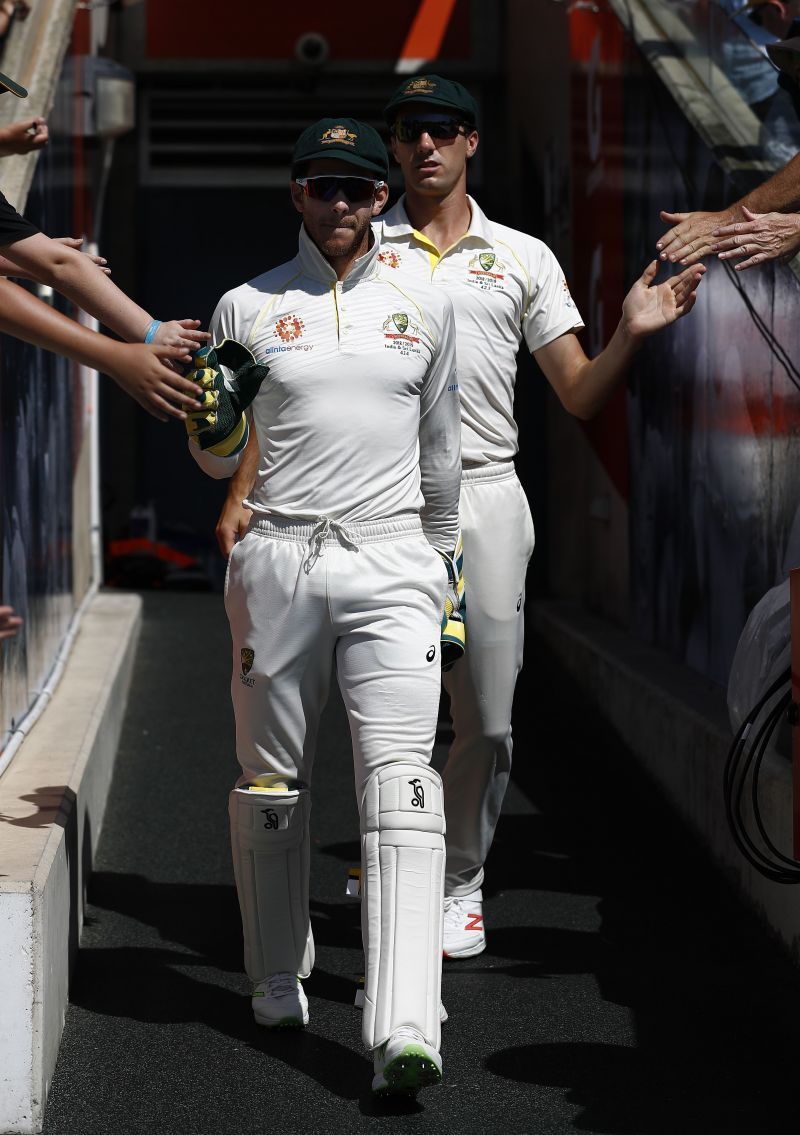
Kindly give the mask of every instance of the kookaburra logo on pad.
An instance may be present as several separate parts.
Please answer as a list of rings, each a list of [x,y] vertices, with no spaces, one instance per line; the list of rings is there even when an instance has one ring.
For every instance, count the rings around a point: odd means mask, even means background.
[[[278,829],[279,823],[277,814],[274,810],[268,809],[263,809],[262,813],[266,817],[264,827],[268,829]]]
[[[417,777],[408,782],[412,788],[413,792],[412,807],[424,808],[424,790],[421,782]]]

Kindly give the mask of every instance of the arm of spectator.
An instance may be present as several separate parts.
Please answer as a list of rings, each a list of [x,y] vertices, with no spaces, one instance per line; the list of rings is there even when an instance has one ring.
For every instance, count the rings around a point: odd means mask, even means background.
[[[21,625],[23,621],[21,617],[15,615],[13,607],[8,606],[0,606],[0,640],[14,636]]]
[[[184,420],[186,416],[180,405],[196,408],[197,387],[166,363],[183,357],[183,348],[121,343],[86,328],[56,311],[10,281],[0,280],[0,330],[108,374],[136,401],[151,414],[163,421],[168,415]]]
[[[13,277],[19,279],[34,279],[38,282],[43,282],[34,276],[6,257],[0,255],[0,276]],[[68,247],[80,250],[83,242],[81,238],[69,237],[53,238],[52,239]],[[88,253],[83,253],[107,275],[111,274],[105,258]]]
[[[117,287],[90,258],[78,252],[75,248],[51,239],[41,232],[7,245],[1,250],[5,257],[19,266],[33,278],[54,288],[124,339],[135,343],[143,341],[154,319]],[[192,354],[210,338],[208,334],[199,330],[199,320],[182,319],[162,323],[153,340],[161,346],[182,347],[184,352],[175,357],[184,362],[191,362]]]
[[[712,247],[721,260],[738,258],[742,261],[733,265],[738,272],[770,260],[789,261],[800,249],[800,213],[780,213],[774,212],[759,214],[743,207],[745,220],[721,227],[715,234],[717,241]]]
[[[217,522],[215,532],[221,554],[227,558],[238,539],[242,538],[248,527],[252,512],[242,504],[243,500],[248,497],[254,486],[259,461],[259,445],[254,423],[251,420],[249,437],[239,466],[230,478],[227,495]]]
[[[0,129],[0,156],[24,155],[41,149],[48,144],[49,138],[48,126],[45,119],[41,116],[16,122]]]
[[[754,213],[793,212],[800,210],[800,153],[761,185],[728,208],[714,212],[701,211],[680,213],[661,211],[660,218],[672,226],[659,240],[656,245],[660,260],[690,266],[712,253],[716,230],[746,220],[744,208]]]

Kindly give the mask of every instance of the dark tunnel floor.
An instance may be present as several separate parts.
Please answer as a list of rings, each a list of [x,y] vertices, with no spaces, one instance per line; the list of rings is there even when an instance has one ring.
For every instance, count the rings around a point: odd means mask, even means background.
[[[515,715],[515,774],[486,874],[488,952],[444,967],[443,998],[451,1018],[443,1028],[444,1083],[410,1104],[378,1105],[369,1096],[371,1066],[360,1045],[360,1014],[351,1004],[362,965],[358,904],[344,896],[347,867],[358,861],[358,829],[347,728],[338,695],[332,697],[321,731],[314,781],[312,903],[318,965],[307,984],[312,1022],[303,1033],[273,1035],[253,1025],[241,962],[241,932],[229,858],[226,802],[236,769],[228,691],[230,637],[218,594],[146,594],[145,617],[112,790],[90,889],[86,923],[44,1129],[47,1135],[406,1131],[548,1135],[575,1131],[623,1135],[778,1134],[796,1113],[796,1062],[800,1024],[800,974],[739,905],[693,841],[664,809],[610,732],[583,709],[574,688],[539,642],[529,639]]]

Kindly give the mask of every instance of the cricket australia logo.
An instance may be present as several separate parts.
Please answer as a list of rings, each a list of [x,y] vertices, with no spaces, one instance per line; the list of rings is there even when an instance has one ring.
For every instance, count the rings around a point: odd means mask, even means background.
[[[377,259],[388,267],[395,269],[399,268],[402,262],[401,256],[393,249],[384,250],[379,253]]]
[[[562,281],[563,291],[563,300],[566,306],[570,308],[575,308],[575,305],[572,299],[565,277]]]
[[[413,797],[411,801],[412,807],[417,807],[423,809],[425,805],[424,796],[424,790],[421,782],[419,778],[414,778],[408,782],[413,791]]]
[[[386,319],[382,326],[385,347],[398,351],[405,355],[419,355],[421,351],[420,327],[412,322],[406,312],[394,312]]]
[[[242,684],[252,688],[255,684],[255,679],[248,677],[254,661],[254,650],[250,648],[241,648],[241,671],[240,680]]]
[[[467,282],[476,286],[485,291],[503,290],[506,267],[505,263],[498,259],[493,251],[477,253],[468,263],[467,276]]]
[[[277,830],[279,826],[279,822],[277,814],[273,809],[261,809],[262,813],[265,817],[264,829],[268,829]]]

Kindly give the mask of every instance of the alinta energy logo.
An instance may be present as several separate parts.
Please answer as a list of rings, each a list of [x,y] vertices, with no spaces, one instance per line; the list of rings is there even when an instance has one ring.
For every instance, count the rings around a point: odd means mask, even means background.
[[[338,125],[324,131],[320,139],[320,143],[324,145],[331,144],[354,146],[358,136],[355,132],[349,131],[342,125]]]
[[[479,287],[485,291],[493,291],[503,288],[503,282],[505,278],[506,264],[497,258],[496,252],[488,251],[477,254],[468,261],[467,281]]]
[[[281,346],[270,346],[265,348],[265,353],[269,355],[291,351],[309,351],[313,349],[313,344],[305,342],[297,342],[303,337],[305,330],[305,325],[302,319],[295,314],[288,314],[278,319],[275,324],[274,334],[281,342]]]
[[[396,312],[389,315],[382,326],[385,347],[396,350],[405,355],[418,355],[421,351],[420,327],[412,322],[406,312]]]
[[[399,268],[402,262],[402,258],[395,250],[391,249],[392,250],[384,250],[379,253],[377,259],[382,263],[393,269]]]

